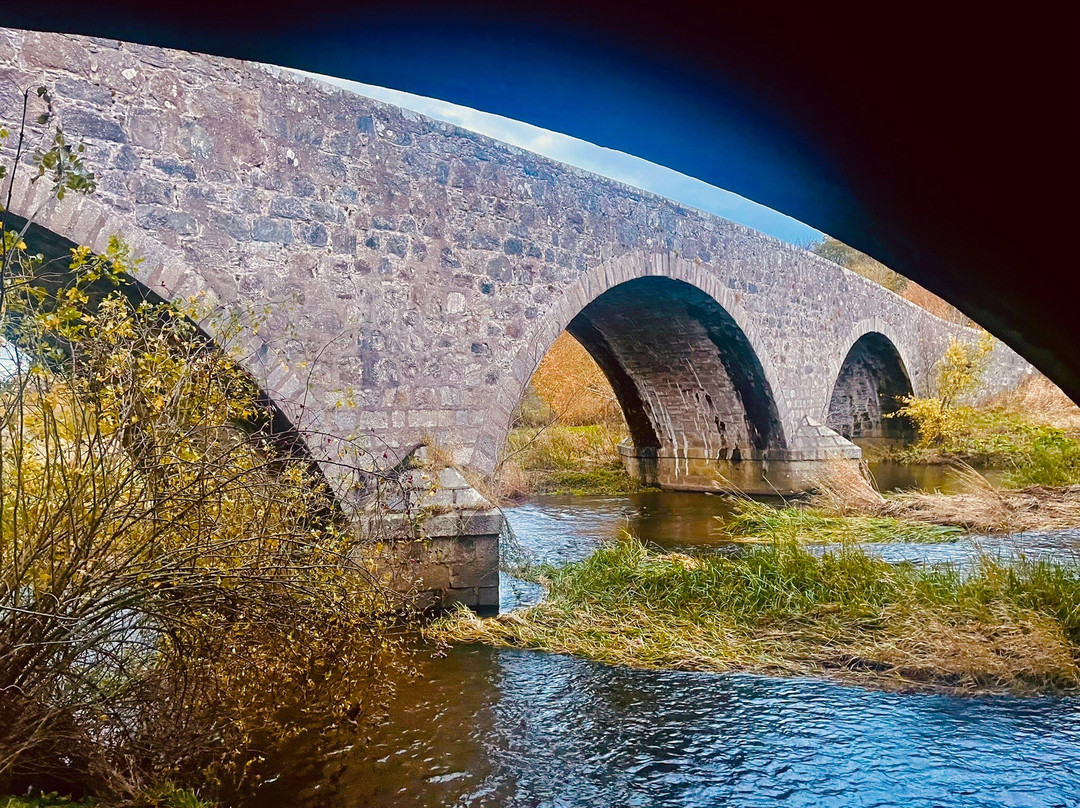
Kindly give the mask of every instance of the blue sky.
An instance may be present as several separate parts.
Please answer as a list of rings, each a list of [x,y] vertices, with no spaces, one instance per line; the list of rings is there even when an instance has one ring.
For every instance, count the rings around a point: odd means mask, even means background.
[[[750,227],[790,243],[804,245],[822,238],[821,232],[797,220],[740,196],[676,171],[640,158],[529,124],[452,103],[353,81],[294,70],[298,73],[361,95],[399,106],[461,127],[656,194]]]

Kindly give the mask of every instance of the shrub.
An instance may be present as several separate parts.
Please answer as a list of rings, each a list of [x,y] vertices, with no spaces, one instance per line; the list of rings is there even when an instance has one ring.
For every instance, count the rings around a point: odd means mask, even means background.
[[[958,440],[970,431],[970,409],[961,405],[963,398],[980,387],[994,343],[991,334],[984,332],[975,343],[966,343],[952,337],[943,357],[938,363],[933,396],[925,398],[906,396],[900,398],[900,407],[886,417],[905,417],[914,422],[918,430],[920,443],[924,446],[945,446]]]
[[[122,240],[113,239],[105,256],[78,247],[65,262],[30,253],[25,240],[29,225],[14,233],[7,219],[0,227],[0,325],[9,341],[10,361],[0,388],[0,792],[43,786],[116,797],[142,795],[145,804],[182,804],[183,792],[146,791],[165,779],[226,794],[249,790],[269,774],[261,764],[271,751],[313,726],[353,734],[389,698],[391,674],[408,664],[381,615],[386,597],[349,559],[351,535],[318,470],[299,450],[283,452],[285,435],[272,429],[273,413],[254,382],[237,366],[236,338],[252,323],[233,317],[215,323],[220,343],[212,346],[194,323],[209,314],[198,308],[146,299],[128,278],[133,262]],[[57,129],[48,149],[34,154],[39,178],[52,182],[54,196],[94,191],[93,176]]]

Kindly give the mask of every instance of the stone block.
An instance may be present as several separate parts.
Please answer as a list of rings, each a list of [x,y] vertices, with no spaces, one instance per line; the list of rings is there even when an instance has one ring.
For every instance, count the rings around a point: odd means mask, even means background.
[[[420,529],[423,535],[429,538],[446,537],[454,537],[460,534],[460,524],[458,516],[452,512],[434,515],[423,520],[420,524]]]
[[[451,467],[447,467],[439,471],[438,478],[438,482],[441,487],[449,489],[460,489],[469,488],[470,486],[460,472]]]
[[[450,587],[457,588],[475,587],[479,585],[481,578],[485,576],[483,571],[473,565],[471,566],[452,569],[449,573]]]
[[[478,566],[485,569],[497,569],[499,565],[500,547],[500,537],[497,535],[483,535],[475,537],[474,542],[474,549],[476,561]]]
[[[487,510],[491,508],[491,503],[471,487],[455,489],[452,493],[454,506],[460,509],[481,510]]]
[[[502,531],[505,525],[505,519],[501,512],[496,509],[485,511],[469,512],[460,516],[460,532],[465,535],[482,536],[498,536]]]
[[[420,585],[420,589],[433,590],[445,589],[453,585],[454,571],[445,565],[431,562],[422,562],[416,578]]]
[[[183,235],[194,235],[199,231],[195,218],[188,212],[158,205],[136,205],[136,220],[140,226],[149,230],[162,230],[171,231]]]
[[[460,589],[452,589],[444,590],[440,600],[440,604],[443,608],[450,609],[459,604],[472,608],[476,608],[480,605],[479,600],[479,594],[475,588],[464,588]]]
[[[287,245],[292,243],[292,228],[289,220],[277,219],[266,217],[256,217],[253,223],[252,232],[253,241],[269,242]]]
[[[307,219],[307,212],[302,201],[293,197],[276,196],[271,201],[269,207],[269,214],[274,217],[294,219]]]

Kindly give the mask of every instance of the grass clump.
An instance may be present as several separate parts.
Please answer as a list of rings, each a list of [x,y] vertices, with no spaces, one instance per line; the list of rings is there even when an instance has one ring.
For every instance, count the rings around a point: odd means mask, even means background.
[[[787,540],[799,543],[838,544],[849,542],[883,542],[934,543],[956,541],[964,534],[962,528],[952,525],[941,525],[895,518],[888,516],[843,516],[829,515],[813,508],[795,507],[776,508],[762,502],[746,499],[737,502],[731,514],[721,518],[726,536],[736,542],[757,543]]]
[[[179,788],[167,780],[165,783],[137,794],[128,804],[135,808],[213,808],[213,804],[200,799],[193,790]],[[91,797],[79,799],[50,792],[33,795],[11,796],[0,796],[0,808],[104,808],[104,804]]]
[[[743,671],[787,675],[831,675],[842,679],[911,688],[1028,692],[1075,690],[1080,683],[1080,569],[1024,559],[1011,564],[984,557],[971,572],[888,563],[849,546],[817,556],[791,541],[749,546],[739,556],[666,554],[654,551],[632,536],[607,544],[581,562],[539,569],[539,579],[549,587],[549,598],[534,607],[483,620],[463,610],[436,624],[431,631],[448,640],[566,653],[607,663],[689,670]]]
[[[911,491],[883,495],[874,488],[865,471],[843,463],[825,463],[814,481],[814,492],[809,501],[814,513],[831,517],[843,517],[851,523],[865,517],[877,520],[890,519],[903,525],[952,526],[980,533],[1011,533],[1032,530],[1050,530],[1080,526],[1080,486],[1063,487],[1029,486],[1022,489],[1004,489],[993,486],[971,466],[954,461],[953,470],[967,493],[947,495],[935,492]],[[917,537],[903,540],[918,541]]]

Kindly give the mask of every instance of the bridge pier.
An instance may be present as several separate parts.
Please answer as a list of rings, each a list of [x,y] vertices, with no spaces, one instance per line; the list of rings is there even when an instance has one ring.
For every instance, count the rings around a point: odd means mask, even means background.
[[[482,614],[499,611],[499,545],[505,522],[502,513],[480,494],[452,467],[436,468],[428,459],[425,446],[411,455],[412,466],[382,482],[357,522],[359,540],[353,555],[383,586],[412,600],[422,610],[438,612],[462,604]]]

